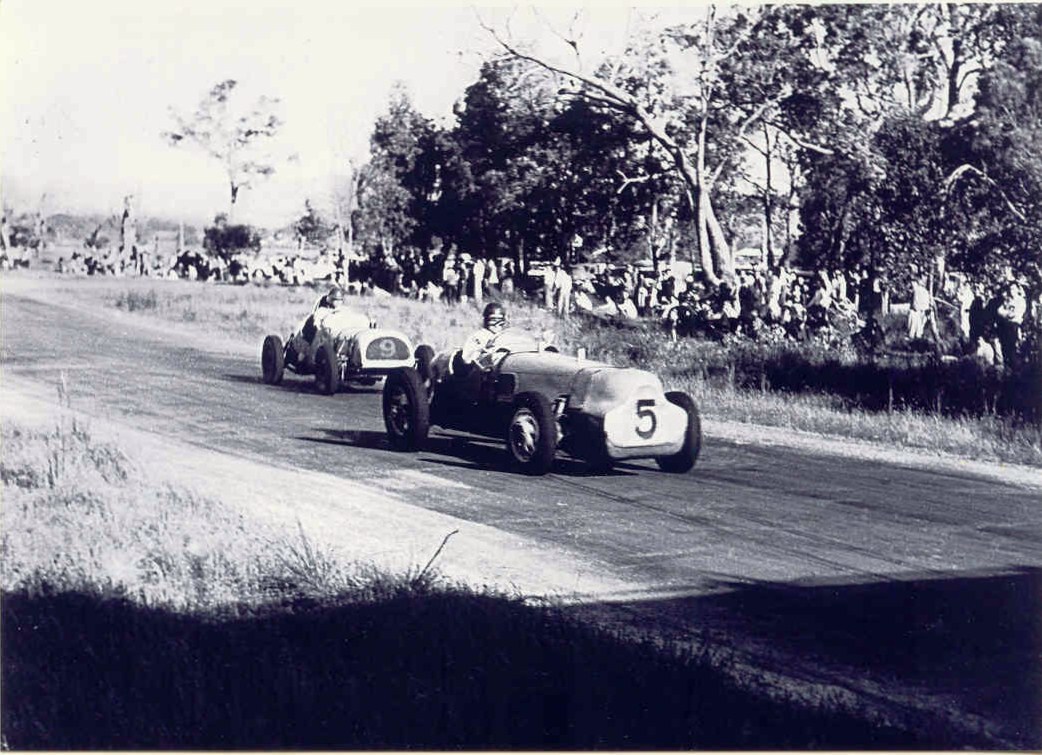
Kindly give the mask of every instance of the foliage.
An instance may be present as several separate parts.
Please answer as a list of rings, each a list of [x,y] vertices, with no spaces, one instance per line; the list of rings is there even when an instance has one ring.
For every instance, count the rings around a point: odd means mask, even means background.
[[[309,199],[305,201],[305,213],[293,224],[293,230],[297,238],[315,246],[324,246],[333,230],[331,226],[314,207]]]
[[[374,130],[364,205],[354,216],[370,245],[428,244],[435,236],[477,255],[546,258],[569,253],[572,239],[583,238],[579,256],[604,249],[628,258],[677,253],[726,278],[732,248],[765,245],[774,263],[795,252],[805,266],[875,264],[895,286],[940,256],[956,268],[994,275],[1004,263],[1035,276],[1040,237],[1037,196],[1042,164],[1037,154],[1039,9],[1030,5],[831,5],[692,8],[689,18],[666,27],[636,15],[626,49],[591,68],[582,67],[580,37],[558,30],[564,56],[555,56],[488,26],[502,53],[486,62],[455,108],[455,123],[442,127],[420,116],[400,89]]]
[[[386,113],[377,119],[371,139],[371,160],[359,186],[357,210],[353,214],[352,220],[363,243],[388,252],[394,251],[400,244],[418,242],[425,245],[430,240],[432,220],[432,202],[437,190],[438,174],[437,163],[432,141],[435,131],[433,125],[415,109],[405,88],[399,85],[392,93]]]
[[[236,253],[247,251],[258,252],[261,247],[261,237],[259,232],[254,226],[243,224],[232,224],[228,222],[228,217],[222,213],[215,216],[214,224],[204,229],[203,248],[209,252],[226,261],[230,260]]]
[[[247,107],[234,96],[239,83],[232,78],[218,83],[209,91],[190,116],[171,111],[176,127],[162,136],[173,146],[190,143],[221,164],[226,173],[230,194],[230,208],[234,211],[240,189],[250,188],[256,179],[268,177],[275,172],[274,159],[267,150],[283,123],[276,112],[279,103],[277,99],[261,97],[252,105]]]
[[[975,114],[955,125],[947,146],[954,158],[948,188],[955,208],[971,229],[964,243],[957,250],[958,265],[975,272],[993,272],[1007,264],[1038,286],[1042,283],[1042,208],[1037,200],[1042,192],[1042,10],[1037,6],[1017,6],[1016,34],[991,67],[981,74]]]

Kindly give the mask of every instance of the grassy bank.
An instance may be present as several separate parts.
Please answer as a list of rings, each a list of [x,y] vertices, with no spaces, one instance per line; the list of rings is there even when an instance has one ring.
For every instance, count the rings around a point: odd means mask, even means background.
[[[1019,400],[1035,406],[1042,395],[1030,371],[1012,379],[970,363],[943,364],[914,359],[868,364],[859,363],[852,355],[825,345],[800,346],[744,343],[718,344],[688,338],[672,344],[660,333],[641,328],[624,328],[577,318],[563,321],[520,300],[509,305],[512,323],[535,332],[552,331],[566,352],[584,345],[592,358],[649,369],[660,375],[668,387],[691,391],[707,418],[769,425],[976,459],[1042,466],[1042,427],[1000,412],[1001,406]],[[178,323],[198,334],[221,335],[257,345],[266,333],[287,334],[311,307],[321,291],[289,287],[219,286],[179,281],[117,280],[54,281],[63,296],[112,307],[157,321]],[[393,298],[362,298],[354,300],[385,326],[399,328],[416,341],[430,343],[439,349],[458,346],[481,319],[473,303],[450,306]]]
[[[957,745],[940,729],[897,730],[831,711],[828,699],[814,709],[756,696],[731,685],[723,673],[683,648],[619,635],[578,623],[563,607],[527,604],[518,598],[443,584],[435,573],[379,574],[337,560],[298,533],[265,529],[220,504],[150,482],[149,462],[95,437],[89,427],[64,416],[51,429],[6,422],[2,428],[0,570],[4,693],[0,707],[4,746],[18,749],[301,748],[749,749],[754,748],[945,748]]]

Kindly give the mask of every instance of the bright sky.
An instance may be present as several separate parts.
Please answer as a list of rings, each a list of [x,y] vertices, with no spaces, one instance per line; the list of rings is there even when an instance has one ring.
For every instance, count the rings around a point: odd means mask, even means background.
[[[389,3],[367,7],[348,2],[249,0],[0,0],[0,170],[4,203],[21,212],[41,207],[45,213],[64,211],[119,212],[124,194],[134,193],[140,213],[202,222],[228,207],[227,187],[220,164],[195,151],[168,147],[159,134],[171,128],[170,107],[189,114],[215,82],[234,77],[251,100],[263,94],[282,99],[281,152],[300,155],[298,162],[279,165],[277,175],[240,195],[237,213],[241,219],[272,227],[299,215],[306,197],[325,206],[335,173],[343,173],[347,157],[364,157],[373,122],[385,108],[393,82],[404,81],[418,109],[441,122],[450,118],[453,104],[476,77],[482,57],[494,47],[471,6]],[[618,8],[586,13],[599,50],[622,43],[629,11]],[[529,23],[547,37],[548,18],[570,18],[561,8],[551,8]],[[481,9],[482,18],[504,20],[507,9]]]

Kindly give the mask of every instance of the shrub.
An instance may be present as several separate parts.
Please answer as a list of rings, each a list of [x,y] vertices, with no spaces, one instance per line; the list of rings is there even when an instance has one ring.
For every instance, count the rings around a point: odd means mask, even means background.
[[[247,251],[256,252],[261,248],[260,232],[252,226],[244,224],[228,224],[226,216],[222,214],[216,217],[213,225],[205,229],[204,234],[203,247],[209,252],[227,262],[234,254]]]

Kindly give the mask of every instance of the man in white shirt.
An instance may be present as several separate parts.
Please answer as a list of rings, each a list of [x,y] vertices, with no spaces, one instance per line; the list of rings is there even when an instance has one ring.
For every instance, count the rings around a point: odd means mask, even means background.
[[[570,301],[573,282],[570,274],[560,263],[555,261],[554,266],[553,286],[555,302],[555,310],[559,316],[566,316],[570,310]]]
[[[1003,365],[1012,366],[1017,362],[1020,339],[1020,333],[1027,307],[1027,301],[1024,289],[1018,281],[1010,279],[1005,285],[1000,305],[997,311],[996,325],[998,341],[1001,345]]]
[[[464,364],[483,366],[495,349],[495,339],[507,327],[507,316],[504,307],[497,302],[490,302],[483,310],[483,327],[469,336],[464,343],[460,353],[461,360]]]
[[[925,284],[924,277],[920,276],[912,280],[912,294],[908,318],[908,339],[919,339],[923,337],[926,324],[933,306],[932,296]]]

